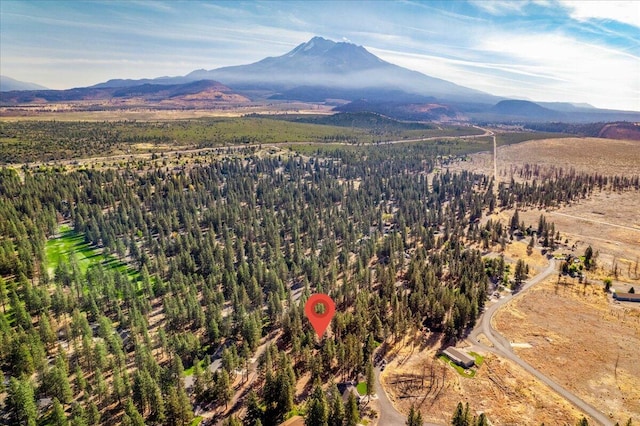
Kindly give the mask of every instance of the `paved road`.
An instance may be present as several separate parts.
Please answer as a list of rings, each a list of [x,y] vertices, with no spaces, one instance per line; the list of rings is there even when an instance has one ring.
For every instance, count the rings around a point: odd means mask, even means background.
[[[380,416],[378,421],[378,425],[403,426],[406,424],[406,417],[397,411],[389,399],[380,382],[380,368],[376,367],[374,371],[375,372],[377,400],[380,410]]]
[[[533,375],[552,389],[557,393],[600,424],[608,426],[613,424],[611,419],[586,402],[567,390],[513,353],[511,345],[508,340],[494,329],[491,324],[492,317],[499,308],[521,294],[534,285],[542,281],[552,274],[556,273],[556,263],[554,259],[551,259],[549,265],[545,270],[528,281],[517,294],[504,297],[487,308],[476,326],[467,338],[472,344],[480,347],[487,351],[491,352],[508,359],[514,362]],[[494,347],[489,347],[479,342],[479,335],[484,334]]]

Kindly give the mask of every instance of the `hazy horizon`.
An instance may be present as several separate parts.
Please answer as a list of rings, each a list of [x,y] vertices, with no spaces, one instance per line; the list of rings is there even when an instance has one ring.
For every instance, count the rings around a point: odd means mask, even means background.
[[[133,79],[183,75],[195,70],[250,63],[268,56],[279,56],[315,36],[362,45],[372,53],[389,62],[464,86],[500,96],[541,101],[559,101],[590,104],[602,108],[640,111],[640,2],[574,2],[537,0],[520,2],[484,1],[429,2],[161,2],[141,1],[119,2],[87,2],[3,1],[0,5],[0,75],[57,89],[91,85],[111,79]]]

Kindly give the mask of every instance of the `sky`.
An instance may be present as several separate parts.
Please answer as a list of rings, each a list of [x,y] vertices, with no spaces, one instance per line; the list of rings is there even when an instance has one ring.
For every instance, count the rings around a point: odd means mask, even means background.
[[[23,1],[1,0],[0,5],[0,74],[55,89],[87,86],[115,78],[145,78],[184,75],[196,69],[211,69],[254,62],[268,56],[279,56],[315,36],[362,45],[372,53],[389,62],[439,78],[496,95],[520,99],[588,103],[596,107],[640,111],[640,1],[493,0],[411,1],[281,1],[218,1],[214,2],[182,1],[161,2],[149,1]]]

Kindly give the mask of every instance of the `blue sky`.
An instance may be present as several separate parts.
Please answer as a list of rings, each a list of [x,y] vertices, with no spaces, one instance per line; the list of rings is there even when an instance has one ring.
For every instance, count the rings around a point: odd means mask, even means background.
[[[502,96],[543,101],[586,102],[598,107],[640,110],[640,2],[535,0],[531,1],[363,1],[205,2],[100,1],[96,2],[28,1],[1,0],[0,5],[0,74],[58,89],[89,85],[115,78],[148,78],[166,75],[183,75],[193,70],[254,62],[268,56],[278,56],[316,35],[339,41],[348,40],[393,63],[459,84]]]

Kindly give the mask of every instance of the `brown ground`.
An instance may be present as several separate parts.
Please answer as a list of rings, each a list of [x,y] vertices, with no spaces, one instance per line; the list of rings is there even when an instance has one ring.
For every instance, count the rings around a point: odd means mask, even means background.
[[[623,423],[631,416],[636,422],[640,420],[640,366],[637,362],[637,351],[640,346],[640,304],[614,303],[603,294],[602,279],[613,278],[613,287],[619,291],[627,291],[630,286],[640,289],[640,229],[640,195],[636,190],[622,193],[602,192],[568,206],[546,211],[535,209],[520,212],[520,219],[535,225],[541,213],[560,231],[562,241],[569,242],[557,252],[581,255],[590,244],[597,254],[597,270],[587,274],[589,285],[578,284],[577,279],[565,278],[571,285],[556,286],[557,277],[535,288],[500,311],[495,320],[497,327],[510,341],[525,344],[514,350],[524,359],[591,404]],[[509,171],[527,163],[601,174],[631,176],[640,174],[640,142],[574,138],[561,140],[532,141],[499,149],[499,167],[502,179],[509,178]],[[481,153],[460,166],[491,173],[491,154]],[[504,211],[494,215],[507,223],[513,212]]]
[[[597,273],[591,277],[599,280],[608,277],[640,286],[640,267],[635,265],[640,262],[640,206],[640,194],[636,190],[622,193],[598,193],[588,199],[572,205],[549,211],[543,211],[536,209],[520,212],[520,218],[527,222],[537,223],[540,214],[544,214],[548,221],[553,222],[561,234],[562,241],[569,240],[569,248],[560,251],[582,255],[589,244],[598,255],[596,261],[599,267]],[[576,248],[572,252],[570,248],[575,244]],[[617,278],[613,265],[617,266]]]
[[[608,175],[640,175],[640,141],[603,139],[597,138],[562,138],[530,141],[498,148],[498,166],[499,180],[509,180],[511,168],[526,164],[561,167],[565,170],[574,169],[579,172],[598,173]],[[453,167],[458,167],[486,174],[493,174],[493,153],[486,152],[472,155],[471,160]]]
[[[532,348],[516,348],[515,352],[535,367],[606,414],[611,413],[615,421],[623,423],[631,417],[636,422],[640,421],[640,365],[637,361],[637,352],[640,347],[640,311],[626,306],[611,303],[600,284],[581,284],[557,285],[557,277],[534,288],[499,311],[495,318],[496,328],[512,342],[529,343]]]
[[[633,284],[640,284],[640,265],[636,274],[634,271],[636,263],[640,260],[640,194],[636,191],[614,193],[607,191],[593,194],[589,199],[578,201],[569,206],[545,211],[534,209],[520,213],[520,219],[535,226],[541,213],[554,223],[562,236],[562,240],[569,239],[569,249],[575,244],[575,254],[582,254],[589,245],[599,253],[598,263],[601,267],[597,278],[609,277]],[[511,179],[511,171],[528,164],[535,164],[548,168],[574,169],[579,172],[594,173],[632,177],[640,175],[640,141],[590,138],[568,138],[531,141],[498,148],[499,179]],[[479,153],[471,156],[471,160],[455,164],[452,169],[465,169],[489,174],[493,173],[492,153]],[[498,216],[507,223],[513,212],[504,210]],[[617,266],[617,278],[613,266]]]
[[[599,132],[599,137],[604,137],[614,139],[640,140],[640,125],[637,123],[616,123],[607,125]]]
[[[484,362],[477,372],[474,378],[465,378],[435,357],[435,349],[429,348],[422,350],[417,347],[411,352],[411,345],[406,345],[381,375],[381,381],[390,398],[398,410],[407,414],[412,404],[419,406],[425,421],[448,425],[458,402],[469,402],[470,410],[474,415],[483,411],[493,425],[513,425],[532,424],[573,425],[581,417],[581,413],[534,378],[512,363],[490,354],[486,356]],[[410,378],[415,376],[415,386],[411,386]],[[430,377],[435,377],[430,391],[431,382]],[[430,375],[433,364],[433,376]],[[422,374],[426,377],[422,383]]]

